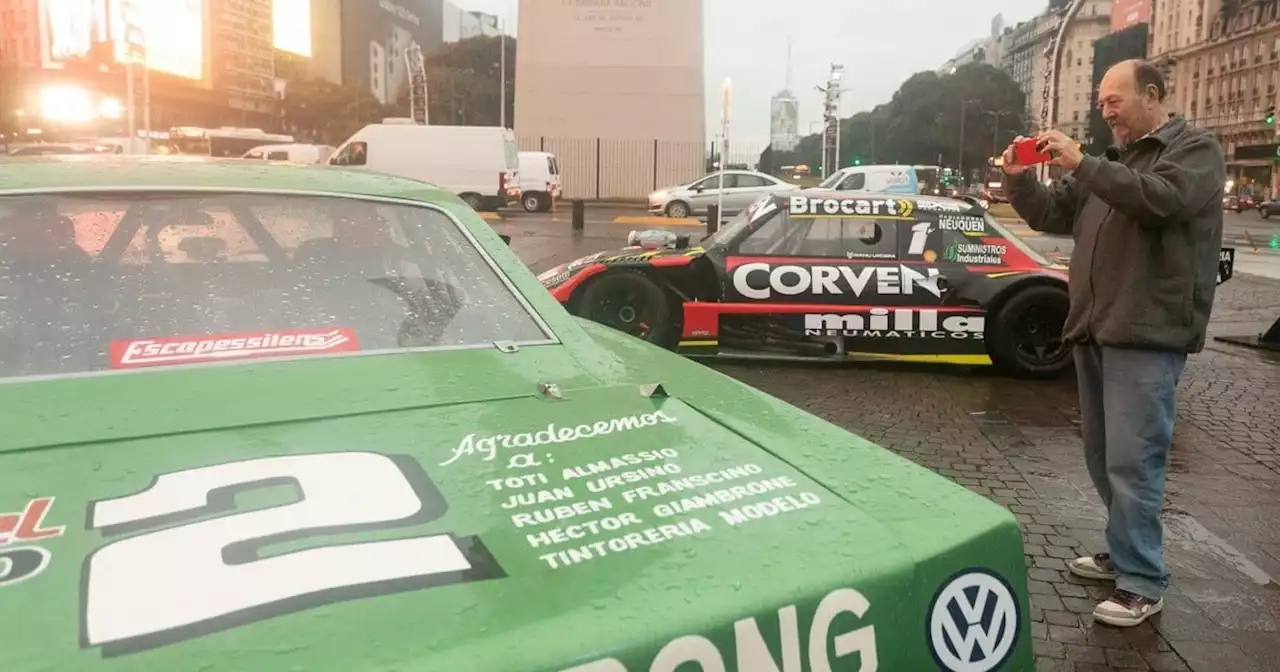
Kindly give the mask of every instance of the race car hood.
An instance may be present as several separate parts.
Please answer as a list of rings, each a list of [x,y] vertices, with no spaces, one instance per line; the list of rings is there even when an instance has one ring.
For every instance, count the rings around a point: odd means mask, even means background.
[[[611,266],[652,266],[665,267],[686,265],[705,254],[705,248],[695,245],[685,248],[665,247],[658,249],[648,249],[638,246],[634,246],[594,253],[549,269],[538,276],[539,281],[549,290],[554,290],[575,280],[580,281],[593,274]]]
[[[272,422],[204,422],[162,432],[121,431],[109,440],[0,451],[0,628],[5,634],[6,671],[201,670],[206,672],[416,670],[648,671],[653,661],[725,659],[729,670],[766,658],[806,661],[805,669],[869,669],[928,669],[962,655],[1012,657],[1030,666],[1021,547],[1015,520],[1007,511],[887,452],[787,409],[736,383],[710,379],[690,386],[688,399],[661,385],[584,385],[584,379],[567,376],[532,393],[505,395],[365,413],[354,397],[345,415]],[[560,366],[549,359],[523,365],[544,375]],[[701,396],[702,385],[721,390],[720,401]],[[476,364],[469,375],[501,376]]]

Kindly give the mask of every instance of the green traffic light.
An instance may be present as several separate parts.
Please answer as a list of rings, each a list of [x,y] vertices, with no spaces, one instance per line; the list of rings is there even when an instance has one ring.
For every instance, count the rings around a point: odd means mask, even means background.
[[[1267,124],[1274,124],[1275,122],[1275,118],[1276,118],[1274,114],[1270,115],[1268,115],[1265,120]]]

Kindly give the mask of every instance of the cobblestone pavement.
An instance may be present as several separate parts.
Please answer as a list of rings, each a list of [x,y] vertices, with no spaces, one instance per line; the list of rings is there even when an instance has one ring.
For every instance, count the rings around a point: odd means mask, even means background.
[[[1165,553],[1174,578],[1163,613],[1139,627],[1123,630],[1095,624],[1089,614],[1110,587],[1068,575],[1064,563],[1072,557],[1103,551],[1104,514],[1083,466],[1074,378],[1051,381],[1013,381],[984,370],[887,365],[820,366],[714,362],[713,367],[831,421],[1009,507],[1022,524],[1032,605],[1032,631],[1038,671],[1140,670],[1226,672],[1273,672],[1280,663],[1280,556],[1280,356],[1212,341],[1205,352],[1190,358],[1179,391],[1179,417],[1171,460],[1165,519]],[[1210,334],[1257,334],[1280,314],[1280,281],[1240,274],[1220,288]],[[495,227],[516,236],[512,246],[536,272],[589,252],[617,246],[619,227],[593,227],[576,241],[563,234],[528,233],[530,223],[508,223]]]

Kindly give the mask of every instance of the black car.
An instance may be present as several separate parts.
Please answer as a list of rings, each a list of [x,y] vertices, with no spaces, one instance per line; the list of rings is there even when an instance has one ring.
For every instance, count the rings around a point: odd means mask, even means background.
[[[653,231],[654,243],[594,254],[546,271],[538,279],[570,312],[688,355],[834,361],[887,360],[997,366],[1015,375],[1055,376],[1072,366],[1070,346],[1063,342],[1063,327],[1069,306],[1066,266],[1050,262],[994,220],[978,202],[932,197],[808,190],[763,196],[717,232],[699,240]]]

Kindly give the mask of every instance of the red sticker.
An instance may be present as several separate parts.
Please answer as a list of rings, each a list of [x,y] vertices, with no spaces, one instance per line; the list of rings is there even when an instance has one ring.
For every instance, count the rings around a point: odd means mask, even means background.
[[[110,364],[112,368],[122,369],[256,358],[292,356],[357,351],[359,347],[353,330],[344,328],[324,330],[295,330],[264,332],[249,332],[195,336],[167,337],[113,341],[110,345]]]
[[[0,513],[0,546],[15,543],[21,543],[62,536],[66,526],[44,527],[44,520],[55,499],[54,497],[45,497],[28,501],[22,512]]]

